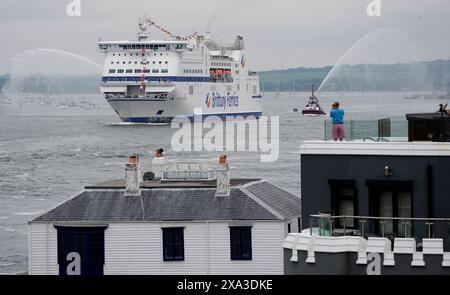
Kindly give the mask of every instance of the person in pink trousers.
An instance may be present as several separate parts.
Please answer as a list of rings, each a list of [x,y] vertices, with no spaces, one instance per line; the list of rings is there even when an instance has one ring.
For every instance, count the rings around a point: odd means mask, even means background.
[[[343,109],[340,108],[340,102],[336,102],[332,104],[332,109],[330,113],[330,117],[332,118],[332,137],[334,141],[343,141],[345,137],[344,118],[345,113]]]

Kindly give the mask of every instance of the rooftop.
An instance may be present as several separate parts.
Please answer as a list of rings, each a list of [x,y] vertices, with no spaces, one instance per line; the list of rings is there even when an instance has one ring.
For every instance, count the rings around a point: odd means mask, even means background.
[[[182,182],[165,182],[158,180],[143,183],[141,196],[124,196],[125,181],[110,181],[91,186],[86,186],[86,190],[68,201],[36,218],[32,222],[95,223],[128,222],[184,221],[252,220],[284,220],[300,216],[300,199],[266,181],[251,179],[230,179],[231,189],[229,196],[222,197],[216,196],[216,181]]]
[[[359,141],[345,142],[323,141],[305,141],[300,148],[300,154],[305,155],[309,154],[319,155],[323,154],[332,155],[373,155],[396,156],[450,156],[450,143],[434,142],[365,142]]]

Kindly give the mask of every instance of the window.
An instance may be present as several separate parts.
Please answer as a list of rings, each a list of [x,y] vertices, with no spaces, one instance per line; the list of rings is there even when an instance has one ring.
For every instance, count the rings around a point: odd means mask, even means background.
[[[115,73],[115,69],[110,69],[109,72],[111,74]]]
[[[289,222],[287,226],[288,233],[291,233],[291,225]]]
[[[355,180],[329,180],[331,196],[331,210],[334,216],[353,216],[357,215],[357,192],[355,188]],[[356,221],[352,218],[342,218],[337,221],[336,226],[340,228],[353,228],[357,227]]]
[[[168,73],[168,69],[161,69],[161,73]]]
[[[137,73],[141,73],[141,69],[135,69],[135,71],[133,72]]]
[[[184,261],[184,228],[163,228],[163,261]]]
[[[370,204],[369,211],[372,216],[389,217],[412,218],[412,182],[408,181],[391,181],[367,180],[366,182],[369,188],[369,200]],[[413,223],[407,224],[398,220],[387,220],[382,223],[375,224],[377,234],[389,236],[410,237],[413,229]]]
[[[124,73],[124,69],[120,69],[116,71],[119,73]]]
[[[231,260],[252,260],[252,247],[251,226],[236,226],[234,227],[230,227],[230,248]]]
[[[152,73],[159,73],[159,69],[152,69]]]
[[[132,69],[128,69],[127,68],[126,73],[132,73],[134,71]]]

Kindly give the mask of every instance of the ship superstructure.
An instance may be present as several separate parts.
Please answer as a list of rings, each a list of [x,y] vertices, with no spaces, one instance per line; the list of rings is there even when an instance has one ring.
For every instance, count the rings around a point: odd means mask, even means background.
[[[320,105],[318,99],[315,94],[315,89],[313,84],[312,88],[312,92],[311,95],[308,100],[308,102],[304,109],[302,110],[302,114],[305,115],[326,115],[326,113]]]
[[[256,73],[247,70],[244,40],[242,36],[237,36],[233,45],[224,45],[210,37],[209,32],[204,36],[195,33],[186,37],[175,36],[149,19],[141,20],[137,41],[98,41],[98,49],[105,54],[104,69],[101,85],[101,90],[109,104],[123,121],[141,123],[170,123],[175,116],[192,117],[200,109],[203,116],[215,115],[223,118],[228,116],[259,117],[262,112],[259,79]],[[155,27],[169,36],[171,40],[150,40],[149,27]]]

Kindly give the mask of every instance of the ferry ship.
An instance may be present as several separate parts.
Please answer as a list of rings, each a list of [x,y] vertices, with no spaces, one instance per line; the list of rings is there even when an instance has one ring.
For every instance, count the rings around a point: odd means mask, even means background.
[[[262,113],[259,79],[256,72],[249,71],[247,67],[244,40],[242,36],[237,36],[234,44],[226,45],[212,39],[209,32],[205,36],[195,33],[186,37],[176,36],[149,19],[141,19],[137,41],[98,41],[98,49],[105,54],[104,67],[100,89],[108,103],[123,122],[144,123],[170,123],[174,117],[183,116],[191,118],[201,110],[202,117],[213,115],[223,118],[240,116],[244,117],[253,116],[258,119]],[[168,36],[170,40],[150,40],[150,27],[158,29]]]

